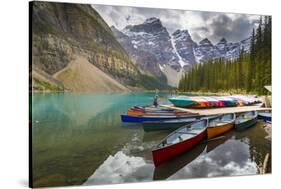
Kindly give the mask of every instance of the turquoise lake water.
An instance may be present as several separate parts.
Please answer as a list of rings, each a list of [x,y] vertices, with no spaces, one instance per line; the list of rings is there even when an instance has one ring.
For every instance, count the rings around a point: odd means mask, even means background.
[[[146,133],[138,126],[121,126],[120,114],[125,113],[130,106],[137,105],[146,105],[152,102],[154,93],[133,93],[111,94],[49,93],[34,93],[32,97],[32,138],[33,178],[34,186],[86,185],[149,181],[156,180],[194,178],[254,174],[258,173],[258,166],[264,159],[266,154],[271,152],[271,141],[265,139],[267,134],[263,128],[264,123],[260,122],[255,126],[243,132],[232,131],[226,134],[225,139],[199,145],[190,151],[158,168],[154,167],[151,155],[151,151],[162,138],[170,133],[166,131]],[[267,171],[271,173],[271,160]],[[164,93],[159,96],[170,96]]]

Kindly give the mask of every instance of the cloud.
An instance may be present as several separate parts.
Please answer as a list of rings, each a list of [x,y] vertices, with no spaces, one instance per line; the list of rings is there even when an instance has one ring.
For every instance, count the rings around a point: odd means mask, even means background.
[[[98,5],[92,5],[101,15],[110,26],[113,25],[120,30],[124,28],[125,26],[130,25],[140,24],[144,22],[147,18],[154,17],[160,18],[160,19],[169,32],[171,33],[178,29],[187,29],[190,33],[193,39],[197,42],[207,37],[214,43],[217,43],[221,38],[225,37],[228,41],[232,42],[236,42],[244,39],[250,36],[252,29],[257,26],[257,22],[260,16],[256,15],[238,14],[228,13],[208,12],[198,11],[191,11],[168,9],[144,8],[130,7],[120,6]]]
[[[129,156],[125,155],[122,151],[119,151],[113,156],[110,155],[99,168],[95,171],[93,175],[88,178],[88,179],[83,185],[106,184],[113,184],[129,182],[137,182],[147,180],[147,181],[151,180],[154,168],[154,164],[147,164],[144,160],[143,158],[139,157]]]
[[[183,168],[175,174],[168,178],[171,180],[189,178],[206,177],[227,176],[248,175],[257,174],[257,164],[250,159],[250,153],[249,146],[243,142],[237,140],[231,139],[211,151],[200,156],[188,165]]]
[[[176,165],[184,163],[183,159],[177,159],[178,161],[172,161],[162,168],[168,169],[168,179],[173,180],[191,178],[226,176],[243,175],[248,175],[257,174],[257,163],[251,159],[251,151],[249,145],[249,139],[238,140],[234,138],[231,138],[226,141],[215,141],[207,144],[207,146],[195,159],[178,170]],[[127,155],[127,153],[131,154],[132,148],[128,148],[130,149],[119,151],[114,155],[109,155],[107,159],[103,162],[87,180],[83,185],[108,184],[113,184],[131,182],[152,181],[155,168],[153,164],[150,160],[131,155]],[[141,142],[137,136],[133,136],[131,143],[137,142]],[[146,150],[150,151],[151,147],[145,147]],[[160,170],[158,177],[159,176],[163,176]],[[173,167],[177,168],[173,173]],[[140,143],[135,143],[136,145]],[[184,156],[189,154],[185,154]]]
[[[244,39],[250,36],[252,30],[255,26],[255,22],[254,22],[248,18],[248,16],[243,14],[239,15],[229,14],[231,15],[224,14],[220,14],[210,20],[210,27],[212,30],[210,34],[212,36],[213,40],[217,41],[221,39],[220,38],[224,37],[229,41],[234,41],[232,42],[238,41],[242,39]],[[255,18],[258,19],[258,17]]]

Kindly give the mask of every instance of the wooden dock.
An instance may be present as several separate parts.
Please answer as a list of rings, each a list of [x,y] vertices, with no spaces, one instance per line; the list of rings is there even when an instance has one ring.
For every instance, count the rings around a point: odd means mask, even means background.
[[[166,104],[168,105],[161,105],[161,106],[170,108],[182,111],[186,111],[187,112],[196,114],[201,115],[214,115],[219,114],[234,113],[238,113],[250,111],[255,111],[253,110],[260,111],[268,111],[272,109],[270,108],[265,108],[255,105],[257,106],[249,106],[231,107],[216,108],[202,109],[197,109],[185,108],[175,107],[175,106],[171,104]]]

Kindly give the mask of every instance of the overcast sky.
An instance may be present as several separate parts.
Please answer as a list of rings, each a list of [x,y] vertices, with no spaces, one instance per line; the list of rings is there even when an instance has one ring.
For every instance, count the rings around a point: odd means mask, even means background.
[[[131,25],[140,24],[144,22],[147,18],[154,17],[160,18],[163,24],[168,30],[171,33],[178,29],[187,29],[191,35],[193,40],[197,42],[207,37],[214,44],[218,42],[222,37],[226,38],[228,42],[236,42],[244,39],[250,36],[253,28],[257,26],[257,23],[259,19],[258,15],[237,14],[209,12],[193,11],[176,10],[166,9],[144,8],[132,7],[118,6],[100,5],[92,5],[97,10],[107,23],[110,27],[113,25],[121,31],[126,25]]]

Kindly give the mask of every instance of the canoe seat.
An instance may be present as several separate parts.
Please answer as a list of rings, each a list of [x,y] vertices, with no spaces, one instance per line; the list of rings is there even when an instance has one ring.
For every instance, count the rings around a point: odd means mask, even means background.
[[[185,140],[193,137],[194,135],[195,134],[185,133],[180,133],[176,132],[175,135],[172,136],[166,139],[166,141],[165,141],[167,145],[175,144]]]
[[[178,131],[175,133],[186,134],[197,135],[199,133],[186,132],[182,131]]]
[[[225,125],[227,123],[231,123],[231,121],[229,120],[221,120],[219,121],[213,121],[210,123],[210,127],[220,126],[221,125]]]
[[[219,122],[225,122],[223,123],[227,122],[231,122],[231,120],[222,120]]]
[[[179,142],[183,141],[187,139],[189,139],[191,134],[189,133],[185,133],[183,134],[179,136],[178,135]]]
[[[248,119],[253,119],[253,116],[244,116],[244,119],[250,120]]]
[[[245,120],[238,120],[234,123],[236,124],[239,124],[243,122],[245,122]]]

